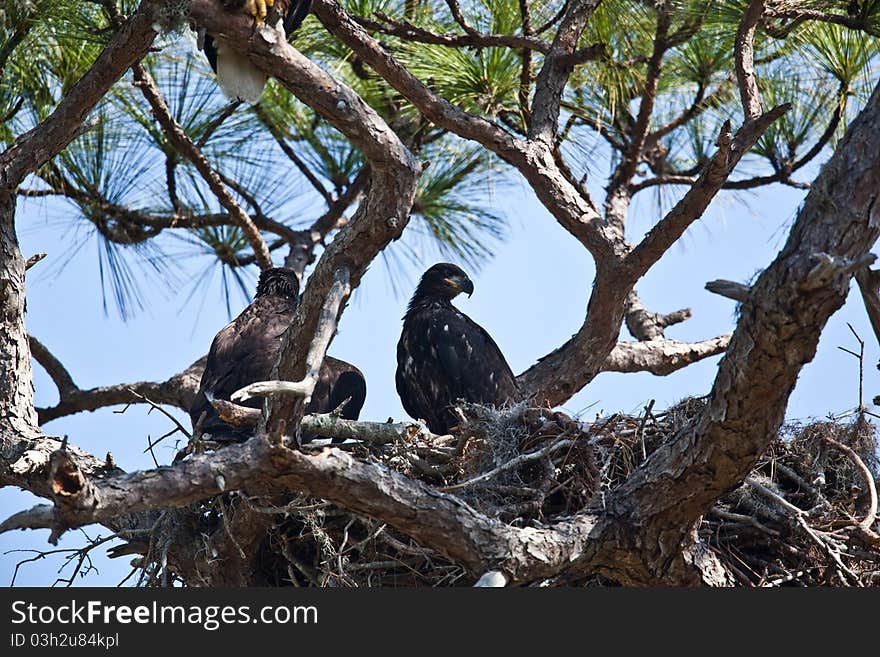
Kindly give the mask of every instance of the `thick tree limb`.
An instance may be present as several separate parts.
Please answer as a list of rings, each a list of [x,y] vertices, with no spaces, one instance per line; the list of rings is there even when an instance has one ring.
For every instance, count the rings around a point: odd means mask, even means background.
[[[685,321],[691,317],[691,309],[684,309],[666,314],[654,313],[648,310],[641,301],[634,289],[628,296],[626,301],[625,318],[627,327],[632,336],[640,341],[656,340],[664,338],[664,328]]]
[[[281,351],[276,379],[296,381],[306,377],[306,358],[327,296],[339,267],[344,266],[350,273],[350,289],[357,287],[368,265],[389,242],[400,235],[408,220],[420,169],[409,152],[394,132],[354,91],[329,75],[282,40],[269,27],[255,27],[246,15],[220,15],[211,0],[193,0],[190,8],[192,19],[215,34],[220,34],[235,47],[247,53],[257,66],[277,77],[281,83],[348,138],[354,145],[362,150],[370,165],[371,183],[364,199],[352,219],[325,250],[311,275]],[[268,431],[275,436],[280,430],[278,421],[285,421],[289,430],[296,430],[303,413],[287,414],[279,411],[283,401],[275,400],[269,402]],[[340,309],[347,299],[347,292],[340,301]],[[362,34],[362,28],[353,24]]]
[[[608,507],[616,517],[627,517],[633,526],[644,527],[661,544],[661,551],[678,544],[685,531],[719,496],[743,479],[778,431],[790,395],[803,364],[812,359],[823,327],[832,313],[844,303],[853,271],[840,268],[820,286],[803,284],[815,281],[815,254],[824,253],[839,261],[858,262],[880,234],[880,204],[876,204],[880,181],[880,89],[878,85],[859,117],[854,121],[832,157],[813,184],[782,251],[752,286],[750,296],[740,307],[740,319],[721,364],[707,406],[691,425],[650,457],[613,495]]]
[[[24,287],[26,263],[20,252],[14,226],[16,190],[24,178],[65,148],[76,136],[88,114],[131,64],[139,60],[148,50],[155,36],[154,30],[156,2],[145,0],[129,20],[125,22],[83,77],[69,89],[54,111],[34,128],[19,137],[0,156],[0,428],[4,429],[0,451],[14,460],[28,439],[35,434],[37,419],[33,407],[32,377],[27,334],[24,325],[25,294]],[[7,442],[6,428],[16,437]]]
[[[855,272],[855,277],[876,339],[880,342],[880,272],[866,268]]]
[[[733,281],[722,279],[706,282],[705,289],[713,293],[741,302],[748,300],[751,290],[749,286]]]
[[[36,433],[23,437],[21,433],[7,428],[0,424],[0,438],[5,449],[0,476],[0,487],[11,485],[17,486],[42,497],[53,498],[49,480],[49,465],[51,457],[62,445],[62,440],[56,437],[46,436]],[[102,476],[119,471],[112,462],[102,461],[87,453],[73,446],[67,446],[68,451],[77,462],[79,468],[90,475]]]
[[[646,371],[656,375],[666,375],[699,361],[723,353],[727,349],[731,335],[727,334],[701,342],[687,343],[664,339],[635,342],[620,342],[609,355],[603,367],[603,371],[626,372],[639,372]]]
[[[31,173],[58,153],[73,139],[88,114],[101,99],[107,91],[132,65],[147,53],[155,36],[156,8],[162,4],[159,0],[144,0],[135,12],[122,26],[88,71],[65,95],[52,114],[34,128],[17,138],[13,144],[0,155],[0,195],[10,193]]]
[[[516,528],[480,514],[458,499],[393,471],[380,464],[356,460],[339,449],[325,449],[314,457],[257,439],[231,446],[209,455],[197,455],[173,467],[118,475],[94,480],[80,488],[89,492],[81,499],[73,486],[65,497],[65,515],[61,521],[51,506],[37,507],[6,522],[11,526],[47,527],[55,532],[96,522],[113,523],[117,517],[159,508],[181,507],[223,492],[264,484],[276,490],[296,490],[331,501],[353,511],[388,522],[426,546],[434,547],[475,574],[497,569],[513,585],[546,578],[564,571],[581,572],[605,568],[619,561],[615,525],[606,521],[598,522],[595,514],[583,513],[545,528]],[[626,583],[650,583],[656,580],[635,562],[617,575]],[[695,583],[700,576],[686,573],[688,566],[675,565],[672,582]],[[701,569],[705,554],[688,550],[680,564],[689,563]]]
[[[336,329],[337,319],[343,299],[350,293],[348,269],[341,267],[335,272],[333,283],[324,304],[315,334],[306,357],[306,373],[303,379],[295,382],[278,380],[274,381],[260,381],[246,386],[232,393],[230,397],[233,402],[242,402],[255,397],[267,397],[271,395],[289,395],[299,398],[298,402],[304,406],[310,399],[318,379],[320,369],[326,355],[327,349]]]
[[[35,265],[44,259],[48,255],[44,252],[39,252],[27,258],[25,265],[25,271],[29,270]]]
[[[303,432],[329,438],[350,439],[360,440],[376,445],[390,444],[399,441],[409,442],[421,438],[431,441],[443,438],[432,433],[423,425],[413,422],[377,422],[349,420],[330,413],[324,414],[305,415],[301,424]],[[241,406],[224,400],[214,399],[211,402],[221,419],[234,426],[245,427],[256,427],[260,420],[261,413],[259,409]]]
[[[735,43],[735,69],[743,108],[746,121],[756,120],[763,113],[761,96],[758,88],[754,65],[754,40],[756,28],[764,12],[765,7],[764,0],[751,0],[741,20],[737,33]]]
[[[328,347],[336,331],[338,317],[341,313],[342,303],[351,293],[350,276],[347,267],[339,266],[334,273],[333,282],[325,299],[317,325],[305,359],[305,376],[299,382],[283,382],[290,386],[297,386],[301,387],[295,394],[297,398],[292,403],[302,408],[302,412],[310,399],[318,379],[321,366],[324,361]],[[243,394],[243,389],[231,394],[232,401],[238,401],[248,398],[247,394]],[[292,335],[287,331],[281,348],[283,354]],[[289,405],[282,402],[278,405],[278,409],[284,409]],[[289,395],[292,391],[289,386],[286,391]],[[269,417],[267,423],[273,420]]]
[[[9,517],[0,524],[0,533],[14,530],[51,528],[56,523],[56,516],[54,507],[47,505],[36,505],[30,509],[19,512]]]
[[[539,198],[562,226],[599,258],[615,257],[615,246],[594,204],[566,179],[554,160],[550,147],[545,143],[528,143],[515,137],[495,124],[464,111],[431,91],[369,36],[339,4],[330,0],[314,0],[313,5],[316,14],[328,30],[345,43],[433,123],[462,137],[479,143],[518,169],[529,182]],[[560,72],[551,78],[558,84],[559,76],[565,69],[565,63],[560,56],[556,61]],[[581,14],[571,19],[571,29],[576,30]],[[581,2],[581,12],[586,12],[591,2]]]
[[[561,98],[573,67],[572,56],[591,16],[599,4],[599,0],[572,0],[563,16],[562,21],[536,80],[535,94],[532,109],[532,120],[528,130],[529,139],[544,144],[547,148],[553,145],[557,132]]]
[[[627,257],[627,264],[636,280],[646,272],[683,234],[686,229],[703,214],[711,201],[722,187],[739,161],[754,145],[770,125],[790,108],[790,104],[784,104],[765,113],[756,119],[745,123],[737,132],[735,136],[731,136],[729,121],[723,128],[718,140],[718,150],[712,158],[703,173],[681,200],[654,227]]]
[[[63,393],[59,387],[60,400],[55,406],[37,409],[40,426],[55,419],[84,411],[92,411],[109,406],[123,404],[142,403],[144,397],[157,404],[166,404],[188,411],[195,397],[204,367],[204,356],[186,369],[163,382],[148,382],[144,381],[104,386],[84,390],[77,387],[66,389]],[[34,353],[39,363],[44,364],[39,355]]]
[[[79,390],[68,371],[58,359],[40,342],[34,337],[30,335],[28,337],[31,354],[46,371],[52,379],[56,386],[62,399],[66,396]]]

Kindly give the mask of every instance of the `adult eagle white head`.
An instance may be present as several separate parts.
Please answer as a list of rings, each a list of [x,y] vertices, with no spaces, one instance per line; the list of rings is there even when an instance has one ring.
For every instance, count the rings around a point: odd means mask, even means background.
[[[217,76],[220,87],[225,96],[231,100],[239,100],[252,104],[257,104],[261,98],[268,75],[252,64],[246,55],[220,37],[207,34],[204,40],[204,51],[211,66]],[[310,10],[311,0],[220,0],[226,10],[247,12],[259,23],[265,21],[277,31],[285,39],[294,32],[303,21]]]

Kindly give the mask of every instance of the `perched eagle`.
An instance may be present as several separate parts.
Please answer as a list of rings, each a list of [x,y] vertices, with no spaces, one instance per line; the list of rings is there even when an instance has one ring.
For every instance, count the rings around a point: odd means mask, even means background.
[[[225,96],[231,100],[239,100],[254,104],[259,102],[268,76],[251,63],[246,54],[240,52],[220,37],[215,38],[205,34],[204,51],[211,66],[217,76],[220,87]],[[282,39],[289,37],[303,21],[310,10],[311,0],[221,0],[221,4],[229,11],[244,11],[254,17],[258,24],[265,20],[277,30]]]
[[[459,422],[451,408],[457,400],[502,405],[520,399],[515,377],[497,345],[484,329],[452,305],[451,300],[462,291],[471,296],[474,289],[472,282],[460,268],[452,264],[442,263],[430,267],[421,278],[403,319],[403,330],[397,346],[396,387],[404,408],[413,418],[424,419],[432,432],[445,435]]]
[[[216,335],[211,345],[197,396],[189,412],[194,428],[204,412],[200,430],[217,441],[244,441],[252,435],[252,429],[233,427],[221,420],[208,399],[208,394],[217,399],[229,400],[232,393],[248,384],[269,379],[280,351],[282,338],[298,305],[298,278],[293,270],[286,268],[272,268],[261,272],[254,301]],[[349,363],[327,356],[319,373],[319,379],[305,413],[322,413],[334,411],[349,398],[340,415],[348,419],[357,419],[366,398],[366,381],[360,370]],[[247,400],[243,405],[262,409],[262,398]],[[303,436],[304,443],[315,436]]]

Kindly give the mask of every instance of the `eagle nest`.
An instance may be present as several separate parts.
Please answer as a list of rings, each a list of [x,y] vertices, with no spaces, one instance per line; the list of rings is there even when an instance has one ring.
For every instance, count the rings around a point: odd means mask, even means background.
[[[452,436],[421,435],[384,444],[353,442],[337,445],[357,458],[377,460],[396,470],[452,494],[483,513],[517,526],[535,526],[576,513],[588,506],[601,507],[603,496],[624,481],[645,459],[694,419],[706,403],[701,398],[690,398],[661,413],[648,409],[639,416],[619,414],[584,422],[555,411],[520,404],[504,410],[469,404],[459,409],[461,423]],[[722,496],[697,524],[698,534],[743,586],[880,585],[880,564],[875,481],[879,471],[874,427],[862,413],[841,420],[786,425],[741,485]],[[257,513],[268,529],[258,551],[259,578],[265,585],[332,586],[430,586],[473,585],[473,577],[461,567],[383,523],[350,512],[323,500],[301,496],[271,504],[233,492],[199,505],[203,517],[214,516],[234,539],[237,512]],[[564,575],[536,584],[545,586],[615,584],[600,576],[576,579]]]

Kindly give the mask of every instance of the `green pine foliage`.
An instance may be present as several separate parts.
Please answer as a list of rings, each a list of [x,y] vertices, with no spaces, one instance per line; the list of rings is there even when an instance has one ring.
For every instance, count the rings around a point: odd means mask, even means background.
[[[224,212],[191,164],[171,147],[141,94],[126,75],[93,113],[94,126],[27,182],[28,192],[60,194],[74,211],[64,221],[80,224],[70,254],[83,253],[82,243],[96,241],[105,299],[127,317],[143,304],[138,279],[173,287],[176,263],[197,260],[205,266],[188,293],[220,272],[226,293],[246,288],[253,255],[240,230],[223,221]],[[366,164],[362,153],[279,84],[271,80],[258,108],[225,100],[192,32],[176,17],[144,63],[157,82],[175,118],[225,179],[246,211],[300,231],[308,227],[353,185]],[[756,36],[756,66],[765,108],[789,102],[793,108],[770,128],[733,177],[742,180],[788,172],[793,183],[809,181],[800,170],[833,145],[868,96],[877,78],[880,19],[880,1],[766,0],[769,12]],[[419,158],[431,162],[420,181],[409,229],[385,254],[393,278],[399,274],[399,265],[427,249],[474,269],[491,257],[494,245],[507,236],[509,219],[493,209],[496,192],[516,176],[484,150],[430,124],[310,15],[292,40],[295,46],[357,91],[391,125]],[[728,119],[735,128],[743,119],[734,72],[734,39],[746,0],[668,0],[669,23],[649,129],[663,158],[639,167],[633,184],[665,176],[695,176],[710,156],[722,125]],[[575,179],[585,178],[598,196],[629,141],[643,100],[658,24],[656,4],[634,0],[605,0],[593,15],[579,45],[604,44],[604,55],[575,66],[563,96],[558,147]],[[3,3],[0,19],[0,138],[6,145],[47,116],[94,61],[114,31],[100,3],[64,0],[11,0]],[[450,102],[519,134],[525,130],[543,54],[532,52],[525,77],[523,52],[505,47],[449,47],[402,39],[368,25],[368,30],[419,79]],[[345,9],[372,22],[403,21],[435,34],[465,35],[444,0],[344,0]],[[512,0],[469,0],[459,3],[468,27],[486,34],[525,34],[520,2]],[[562,2],[529,2],[529,35],[549,43],[556,31]],[[771,16],[804,9],[847,17],[856,27]],[[264,235],[279,261],[286,251],[277,233]],[[138,3],[128,0],[117,5],[128,14]],[[685,188],[672,186],[672,198]]]

